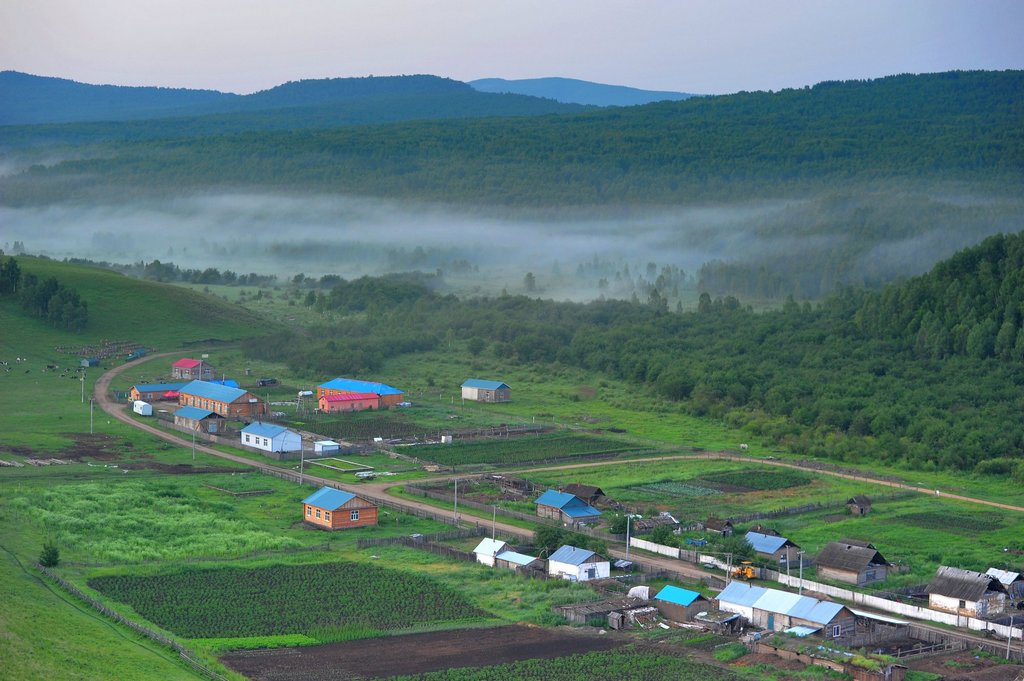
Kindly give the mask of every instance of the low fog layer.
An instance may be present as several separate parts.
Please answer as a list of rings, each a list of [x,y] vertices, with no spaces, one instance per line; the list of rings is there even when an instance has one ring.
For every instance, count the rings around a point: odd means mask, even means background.
[[[650,264],[686,273],[675,281],[693,289],[704,263],[727,263],[760,268],[788,267],[787,259],[842,258],[848,271],[864,267],[869,283],[923,272],[936,261],[995,232],[1016,230],[1024,211],[1020,201],[959,198],[947,203],[933,197],[925,199],[932,213],[924,226],[907,225],[896,215],[892,226],[867,224],[887,219],[886,209],[871,205],[874,199],[811,199],[625,212],[628,217],[534,220],[477,217],[436,208],[350,198],[249,195],[236,194],[147,201],[137,204],[0,208],[0,247],[10,254],[16,246],[57,259],[79,258],[120,263],[159,260],[187,269],[215,268],[240,273],[276,274],[286,280],[299,273],[316,278],[329,273],[351,278],[366,274],[413,270],[442,271],[460,292],[521,292],[526,271],[535,273],[537,294],[560,299],[590,299],[634,289],[615,286],[624,276],[656,278]]]

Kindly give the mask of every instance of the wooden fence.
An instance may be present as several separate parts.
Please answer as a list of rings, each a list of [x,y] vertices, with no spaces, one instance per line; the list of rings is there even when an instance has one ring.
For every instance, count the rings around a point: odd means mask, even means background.
[[[227,681],[226,678],[199,662],[195,654],[181,644],[118,613],[86,594],[51,570],[41,565],[35,567],[67,592],[86,603],[107,617],[126,626],[153,641],[176,651],[183,662],[193,669],[207,677],[216,681]]]

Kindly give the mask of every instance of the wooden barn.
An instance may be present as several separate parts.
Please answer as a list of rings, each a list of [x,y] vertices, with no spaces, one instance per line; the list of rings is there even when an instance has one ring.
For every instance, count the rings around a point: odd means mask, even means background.
[[[1024,578],[1021,573],[994,568],[989,568],[985,574],[996,578],[1002,583],[1007,592],[1008,598],[1015,601],[1024,599]]]
[[[303,518],[305,522],[324,529],[335,530],[374,525],[378,523],[378,509],[373,503],[354,494],[328,487],[323,487],[303,500]]]
[[[734,529],[732,522],[727,519],[722,519],[715,517],[710,517],[703,523],[705,531],[717,534],[723,536],[732,536]]]
[[[240,388],[233,388],[204,381],[194,380],[180,388],[178,402],[180,406],[209,410],[231,419],[253,420],[266,416],[268,411],[266,402],[251,393]]]
[[[652,599],[652,604],[657,607],[659,614],[664,618],[676,622],[690,622],[697,613],[709,610],[711,606],[710,601],[697,592],[666,584]]]
[[[864,495],[857,495],[847,500],[846,507],[852,515],[859,516],[864,516],[870,513],[872,504],[869,498]]]
[[[353,379],[336,378],[317,386],[316,395],[318,400],[326,395],[353,393],[373,394],[379,397],[379,408],[387,408],[394,407],[403,401],[403,391],[384,384]]]
[[[995,576],[947,566],[940,566],[925,590],[929,595],[929,608],[980,618],[1004,612],[1006,601],[1006,591],[1001,581]]]
[[[745,535],[746,540],[760,557],[770,560],[782,566],[798,561],[800,547],[784,537],[767,535],[751,531]]]
[[[322,395],[318,400],[318,407],[320,412],[325,413],[355,412],[380,408],[381,399],[378,394],[371,393],[352,392],[354,393],[339,393]]]
[[[545,570],[545,560],[510,550],[505,550],[494,557],[494,566],[499,568],[510,569],[518,572],[529,573],[543,573]]]
[[[594,486],[575,483],[571,483],[560,489],[560,491],[573,495],[589,504],[594,505],[604,498],[605,494],[601,488]]]
[[[548,490],[536,500],[537,516],[558,520],[568,525],[584,524],[599,521],[602,513],[574,495],[554,490]]]
[[[508,385],[502,382],[498,381],[475,379],[467,379],[461,386],[462,399],[467,400],[490,403],[509,402],[511,390]]]
[[[816,561],[817,573],[819,577],[859,585],[863,585],[886,579],[891,566],[872,544],[856,540],[845,539],[827,544],[818,555]]]
[[[212,366],[200,359],[183,358],[171,364],[173,378],[187,381],[194,380],[211,380],[214,376],[214,370]]]
[[[631,527],[633,534],[639,535],[651,533],[658,527],[664,526],[668,526],[674,531],[680,527],[679,521],[667,512],[662,512],[658,515],[646,518],[636,518],[631,521]]]

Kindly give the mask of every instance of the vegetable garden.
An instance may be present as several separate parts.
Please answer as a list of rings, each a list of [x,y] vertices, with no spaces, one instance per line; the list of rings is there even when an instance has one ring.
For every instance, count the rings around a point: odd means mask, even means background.
[[[222,638],[304,634],[320,640],[369,637],[385,632],[433,623],[482,621],[490,615],[474,606],[456,591],[428,577],[366,564],[340,562],[306,565],[275,565],[266,567],[189,570],[154,576],[107,576],[90,579],[88,585],[108,597],[127,604],[150,621],[185,638]]]
[[[642,447],[609,438],[589,435],[556,433],[547,435],[457,443],[416,448],[411,452],[418,457],[446,466],[478,464],[492,464],[506,466],[514,466],[569,458],[640,451]]]

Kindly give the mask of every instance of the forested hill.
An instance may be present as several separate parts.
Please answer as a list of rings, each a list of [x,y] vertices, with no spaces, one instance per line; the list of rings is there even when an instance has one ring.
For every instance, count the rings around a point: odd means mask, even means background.
[[[47,132],[51,137],[65,141],[86,138],[117,139],[125,137],[154,137],[178,134],[183,130],[195,134],[334,125],[470,115],[515,115],[581,111],[583,107],[518,95],[490,95],[478,92],[464,82],[427,75],[297,80],[246,96],[205,90],[96,85],[7,71],[0,73],[0,125],[13,125],[92,122],[92,126],[59,128]],[[98,122],[118,122],[146,120],[118,136],[118,126]],[[26,136],[40,133],[30,130],[17,133]]]
[[[610,85],[568,78],[550,77],[544,78],[511,80],[492,78],[474,80],[469,83],[473,88],[484,92],[521,94],[552,99],[562,102],[602,106],[631,106],[666,100],[675,101],[684,100],[694,96],[687,93],[668,91],[652,91],[623,86]]]
[[[520,118],[429,121],[325,130],[237,134],[172,143],[142,142],[102,150],[101,159],[68,162],[3,181],[1,188],[11,201],[32,201],[32,180],[44,176],[61,195],[76,196],[82,187],[60,183],[89,176],[88,191],[120,193],[127,187],[148,191],[251,186],[500,205],[585,205],[627,203],[670,204],[685,201],[805,195],[809,190],[847,188],[859,182],[891,187],[894,180],[940,180],[991,183],[1016,194],[1024,177],[1024,71],[960,72],[837,83],[775,93],[745,93],[578,114]]]

